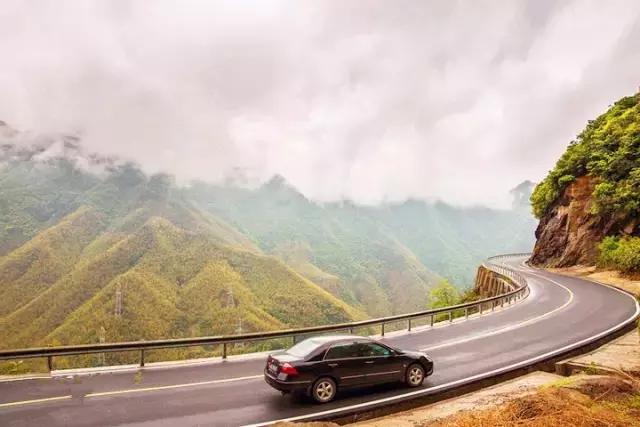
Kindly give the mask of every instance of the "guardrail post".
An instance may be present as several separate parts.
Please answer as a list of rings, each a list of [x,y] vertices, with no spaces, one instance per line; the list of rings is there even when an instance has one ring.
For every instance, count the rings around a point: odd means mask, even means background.
[[[353,336],[354,331],[353,327],[350,327],[349,330],[350,334],[352,334]]]
[[[468,319],[469,317],[469,312],[468,307],[465,307],[465,319]]]
[[[452,322],[453,320],[452,311],[449,311],[448,314],[448,318],[449,322]]]
[[[146,350],[142,349],[140,351],[140,367],[144,367],[145,365],[145,351]]]
[[[430,318],[430,326],[433,327],[434,323],[434,315],[431,315]]]
[[[492,311],[495,311],[496,303],[495,299],[494,301],[491,302],[492,307]]]
[[[52,372],[53,370],[53,356],[48,356],[47,359],[47,365],[49,372]]]
[[[223,343],[223,348],[222,359],[226,359],[227,357],[227,343]]]
[[[501,298],[500,300],[501,308],[505,307],[504,306],[504,298]]]
[[[408,331],[411,331],[412,327],[412,319],[410,319],[412,318],[408,319]]]
[[[385,332],[385,323],[382,323],[381,326],[381,336],[383,336],[384,338]]]
[[[479,305],[479,314],[482,315],[483,313],[483,305],[481,302]]]

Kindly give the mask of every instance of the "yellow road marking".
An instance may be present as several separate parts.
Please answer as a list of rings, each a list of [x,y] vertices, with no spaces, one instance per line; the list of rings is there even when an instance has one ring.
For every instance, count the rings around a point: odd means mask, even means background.
[[[180,384],[176,384],[172,385],[151,387],[120,390],[92,393],[85,395],[85,397],[94,397],[115,395],[139,392],[145,392],[172,389],[191,387],[195,386],[215,384],[222,383],[226,383],[245,380],[261,378],[264,376],[262,374],[253,376],[239,377],[226,379]]]
[[[528,319],[524,321],[491,331],[487,333],[472,336],[458,340],[447,342],[440,345],[433,346],[420,349],[422,351],[427,351],[446,347],[471,341],[502,333],[511,330],[519,328],[530,323],[534,323],[555,313],[565,308],[570,304],[571,304],[574,298],[574,293],[565,286],[551,279],[545,277],[538,274],[529,272],[528,274],[530,274],[551,282],[561,287],[569,293],[569,298],[563,305],[541,315]]]
[[[61,396],[46,398],[29,400],[13,402],[5,403],[0,404],[0,408],[3,407],[7,407],[23,405],[39,403],[52,401],[56,401],[70,399],[73,397],[70,395],[64,395],[66,396]]]

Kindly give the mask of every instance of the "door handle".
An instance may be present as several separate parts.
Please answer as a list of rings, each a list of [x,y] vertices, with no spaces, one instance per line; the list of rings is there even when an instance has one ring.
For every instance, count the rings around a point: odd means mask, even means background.
[[[331,367],[337,367],[338,365],[338,363],[329,363],[328,366]]]
[[[375,362],[373,361],[365,361],[365,364],[372,364]]]

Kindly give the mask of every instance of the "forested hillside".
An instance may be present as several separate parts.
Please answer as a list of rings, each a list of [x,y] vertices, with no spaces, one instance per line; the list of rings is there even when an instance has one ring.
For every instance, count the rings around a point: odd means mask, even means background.
[[[490,253],[526,250],[531,242],[532,220],[519,209],[455,208],[445,204],[410,201],[401,204],[367,207],[348,202],[320,204],[307,199],[280,176],[254,190],[234,185],[213,185],[202,182],[179,186],[166,174],[145,175],[136,165],[83,152],[80,140],[69,136],[35,137],[17,132],[0,123],[0,280],[0,345],[5,348],[39,345],[178,337],[230,333],[329,323],[425,309],[430,289],[446,277],[461,288],[470,285],[477,264]]]
[[[264,255],[243,235],[217,218],[190,205],[166,176],[147,177],[130,165],[115,166],[103,175],[90,174],[63,157],[40,162],[27,152],[5,156],[0,173],[3,245],[0,261],[0,344],[4,348],[40,345],[97,342],[101,334],[108,341],[130,340],[224,334],[349,321],[364,318],[367,314],[350,306],[300,275],[275,257]]]
[[[448,279],[461,288],[467,287],[472,283],[477,266],[490,254],[530,251],[534,242],[533,232],[535,224],[527,201],[533,184],[525,183],[513,192],[515,202],[512,209],[499,210],[482,207],[470,208],[459,208],[439,202],[433,203],[417,200],[409,200],[403,203],[374,206],[361,206],[347,201],[339,203],[319,204],[308,200],[281,177],[277,177],[255,190],[226,186],[216,186],[198,183],[186,190],[189,199],[207,211],[215,214],[241,230],[266,252],[278,255],[304,274],[350,301],[361,292],[370,293],[372,289],[390,292],[392,304],[394,295],[393,283],[403,282],[407,284],[431,284],[438,280],[436,275]],[[424,287],[420,287],[417,297],[421,302]],[[407,306],[400,305],[399,311]]]

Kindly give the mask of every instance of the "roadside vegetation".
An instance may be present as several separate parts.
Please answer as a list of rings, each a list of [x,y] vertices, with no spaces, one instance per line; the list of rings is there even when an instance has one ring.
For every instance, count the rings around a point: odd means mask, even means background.
[[[442,280],[440,283],[432,288],[429,293],[429,304],[428,308],[433,309],[442,308],[450,306],[462,304],[480,299],[480,296],[471,288],[463,290],[460,290],[453,285],[447,280]],[[455,318],[464,316],[464,310],[459,310],[452,313],[452,317]],[[436,321],[440,321],[449,317],[445,314],[443,314],[436,317]]]
[[[473,289],[471,288],[463,290],[458,289],[447,280],[442,280],[429,291],[429,309],[436,309],[461,304],[479,299],[479,295],[475,293]]]
[[[636,237],[627,237],[621,238],[613,236],[607,236],[600,244],[598,248],[599,250],[598,267],[615,269],[621,271],[622,273],[634,275],[640,273],[640,238]]]

